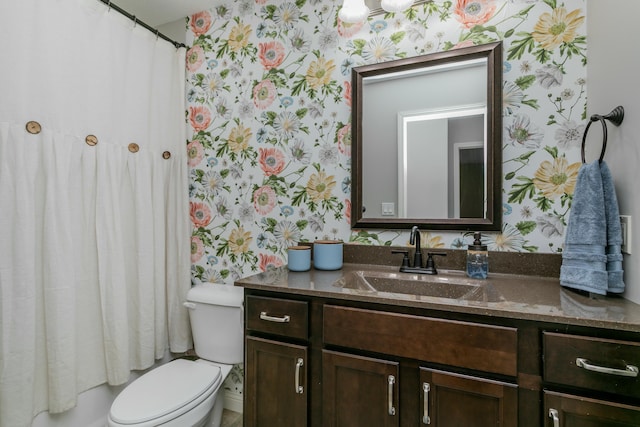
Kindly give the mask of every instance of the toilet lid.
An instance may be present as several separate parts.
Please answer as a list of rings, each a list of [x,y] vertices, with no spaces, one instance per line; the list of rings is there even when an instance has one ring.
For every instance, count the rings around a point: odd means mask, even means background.
[[[124,424],[132,424],[146,422],[174,412],[187,405],[211,389],[216,387],[221,381],[220,368],[206,363],[198,363],[184,359],[177,359],[148,372],[128,385],[116,398],[111,408],[110,416],[113,421]]]

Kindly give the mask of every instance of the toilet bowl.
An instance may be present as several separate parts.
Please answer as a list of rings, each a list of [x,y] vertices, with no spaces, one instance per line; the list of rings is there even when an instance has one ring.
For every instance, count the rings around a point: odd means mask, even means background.
[[[243,329],[243,289],[231,286],[206,284],[194,287],[189,291],[185,305],[189,310],[196,354],[202,358],[195,360],[177,359],[152,370],[141,376],[126,387],[115,399],[108,414],[107,425],[111,427],[150,427],[154,426],[173,427],[220,427],[224,399],[219,398],[222,384],[235,363],[241,363],[243,355],[242,337]]]
[[[138,427],[165,426],[169,427],[204,426],[208,420],[208,416],[226,375],[230,372],[232,366],[216,364],[200,360],[194,361],[183,359],[176,359],[149,372],[128,385],[117,397],[114,401],[109,414],[108,423],[110,427],[134,426]]]

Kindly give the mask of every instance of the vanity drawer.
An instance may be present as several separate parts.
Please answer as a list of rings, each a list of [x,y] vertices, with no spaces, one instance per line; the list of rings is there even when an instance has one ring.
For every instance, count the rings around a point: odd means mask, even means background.
[[[272,334],[294,338],[304,339],[308,339],[308,303],[303,301],[299,301],[276,298],[262,297],[250,295],[246,297],[246,329],[250,331],[262,332]]]
[[[446,365],[511,376],[517,376],[517,329],[513,328],[378,311],[337,306],[325,305],[323,320],[324,340],[326,344],[369,351]]]
[[[635,342],[621,341],[548,332],[543,332],[544,380],[548,382],[612,393],[631,397],[640,398],[640,377],[637,373],[637,369],[640,365],[640,344]]]

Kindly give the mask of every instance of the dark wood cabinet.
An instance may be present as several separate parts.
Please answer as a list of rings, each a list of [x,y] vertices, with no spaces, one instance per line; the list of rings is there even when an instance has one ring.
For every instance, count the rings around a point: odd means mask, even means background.
[[[259,427],[271,427],[275,425],[282,427],[298,427],[307,425],[308,390],[306,390],[308,352],[306,346],[296,345],[249,336],[246,339],[245,394],[244,410],[245,414],[245,425]]]
[[[245,382],[244,427],[370,427],[457,427],[462,426],[541,427],[610,427],[640,426],[640,380],[636,374],[640,361],[640,335],[636,332],[539,322],[533,319],[512,319],[323,297],[319,295],[299,295],[249,288],[245,293]]]
[[[442,427],[463,425],[516,427],[518,422],[518,394],[515,378],[517,371],[517,329],[498,326],[348,307],[325,304],[323,320],[323,342],[325,346],[338,346],[352,352],[365,351],[400,358],[400,363],[323,350],[323,382],[324,426],[371,426],[426,425]],[[452,366],[457,369],[477,370],[513,377],[514,384],[427,368],[413,369],[407,358],[418,362]],[[404,365],[408,386],[400,387],[399,367]]]
[[[309,381],[309,325],[308,302],[265,296],[246,295],[245,300],[245,380],[244,423],[245,427],[297,427],[306,426],[308,422],[310,394]]]
[[[327,427],[394,427],[399,425],[398,396],[399,364],[395,362],[325,350],[322,352],[323,362],[323,425]]]
[[[552,427],[640,427],[640,407],[613,402],[553,392],[544,391],[544,409],[547,419],[544,425]]]
[[[558,333],[546,331],[543,334],[544,356],[544,378],[549,383],[565,385],[575,388],[599,391],[627,397],[640,398],[640,375],[638,371],[640,364],[640,344],[635,342],[599,338]]]
[[[285,338],[307,340],[308,336],[308,303],[303,301],[289,300],[281,298],[277,298],[254,296],[248,296],[246,299],[246,323],[245,327],[247,331],[279,336]]]
[[[640,426],[640,406],[618,403],[622,400],[637,400],[640,396],[640,378],[637,373],[640,362],[640,344],[632,341],[617,340],[544,331],[543,336],[544,379],[548,387],[544,392],[544,412],[547,418],[545,425],[555,427],[611,427]],[[570,390],[572,394],[560,393],[553,389]],[[595,394],[604,396],[601,400],[588,397]]]
[[[518,395],[517,387],[512,384],[438,370],[420,368],[420,386],[422,397],[420,404],[420,411],[422,424],[437,427],[457,427],[461,426],[488,427],[502,426],[507,427],[516,427],[518,423],[517,399]]]
[[[375,309],[363,309],[325,304],[323,320],[323,339],[326,344],[390,355],[411,359],[515,377],[517,373],[517,359],[518,331],[514,328],[397,313],[392,313]]]

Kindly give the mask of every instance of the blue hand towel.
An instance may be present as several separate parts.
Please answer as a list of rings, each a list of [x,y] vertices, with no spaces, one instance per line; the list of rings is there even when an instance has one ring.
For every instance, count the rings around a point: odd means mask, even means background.
[[[603,188],[606,223],[607,227],[607,243],[605,251],[607,255],[607,261],[606,268],[608,275],[608,292],[616,293],[620,293],[624,292],[625,286],[623,279],[622,256],[621,249],[622,241],[622,237],[618,202],[612,176],[607,164],[603,161],[600,165],[600,169]]]
[[[579,172],[573,198],[565,239],[560,276],[561,285],[602,295],[606,295],[608,284],[608,275],[606,270],[607,256],[605,252],[607,241],[607,233],[604,194],[599,162],[597,160],[591,163],[582,165]]]

